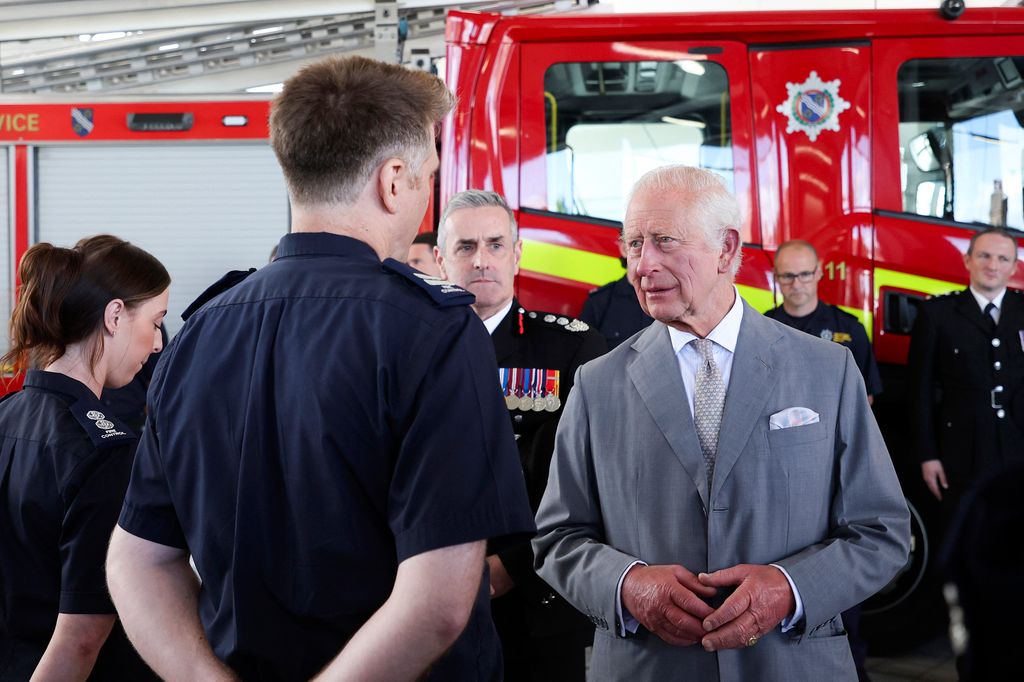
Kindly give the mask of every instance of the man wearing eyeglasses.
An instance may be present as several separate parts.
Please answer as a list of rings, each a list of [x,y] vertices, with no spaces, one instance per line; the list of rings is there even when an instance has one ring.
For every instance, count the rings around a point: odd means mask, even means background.
[[[877,364],[864,328],[857,318],[835,306],[821,302],[818,297],[818,283],[822,277],[822,271],[817,252],[811,244],[802,240],[792,240],[782,244],[776,252],[774,276],[783,300],[782,305],[766,312],[765,315],[789,326],[821,338],[841,344],[849,348],[863,377],[868,395],[869,404],[873,402],[873,396],[882,392],[882,385]]]

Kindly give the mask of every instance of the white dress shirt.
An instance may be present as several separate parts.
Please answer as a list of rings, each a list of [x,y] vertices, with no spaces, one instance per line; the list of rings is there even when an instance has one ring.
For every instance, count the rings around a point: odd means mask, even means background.
[[[727,392],[731,375],[732,364],[743,315],[743,305],[738,290],[734,287],[734,303],[723,318],[706,337],[713,342],[713,358],[721,373]],[[670,337],[684,386],[691,417],[694,413],[694,392],[697,372],[701,361],[700,354],[692,342],[700,337],[668,326]],[[617,597],[616,604],[618,620],[620,624],[620,636],[625,636],[626,630],[634,634],[640,623],[622,606],[621,591],[625,575],[635,565],[648,565],[640,560],[629,565],[621,575],[616,588]],[[803,616],[802,600],[792,579],[784,568],[775,564],[770,564],[780,570],[787,579],[795,598],[795,610],[793,616],[781,621],[782,632],[790,631]]]
[[[503,308],[493,315],[484,320],[483,323],[489,335],[493,335],[494,331],[511,309],[512,303],[512,299],[507,303]]]
[[[998,295],[990,300],[972,286],[968,288],[975,299],[982,313],[985,314],[985,309],[990,301],[995,306],[995,310],[990,314],[998,325],[1001,312],[1001,306],[1005,295],[1006,289],[1001,290]]]

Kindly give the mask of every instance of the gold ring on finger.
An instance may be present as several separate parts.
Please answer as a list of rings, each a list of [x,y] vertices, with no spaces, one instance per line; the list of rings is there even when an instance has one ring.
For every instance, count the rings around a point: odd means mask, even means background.
[[[751,647],[755,645],[759,640],[757,636],[752,636],[747,640],[746,645],[747,647]]]

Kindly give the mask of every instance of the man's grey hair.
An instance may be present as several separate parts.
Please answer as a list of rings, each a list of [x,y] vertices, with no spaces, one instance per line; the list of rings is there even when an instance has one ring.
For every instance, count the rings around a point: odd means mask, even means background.
[[[672,194],[683,194],[688,197],[693,214],[704,234],[706,242],[710,248],[719,249],[724,247],[728,227],[741,231],[742,213],[738,203],[721,176],[713,172],[699,168],[681,165],[667,165],[652,170],[644,174],[632,188],[627,204],[631,204],[637,195],[653,193],[666,195],[666,202],[671,201]],[[742,261],[742,248],[739,248],[730,266],[730,273],[734,279]]]
[[[513,244],[518,240],[518,230],[514,213],[500,194],[490,191],[471,189],[462,191],[452,196],[446,204],[441,214],[438,226],[437,241],[438,248],[444,254],[447,238],[447,231],[446,224],[449,216],[459,210],[476,208],[493,207],[502,208],[508,215]]]

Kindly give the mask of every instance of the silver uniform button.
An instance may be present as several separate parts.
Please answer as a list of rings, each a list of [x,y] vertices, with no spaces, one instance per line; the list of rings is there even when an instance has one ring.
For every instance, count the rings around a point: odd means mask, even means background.
[[[999,409],[996,414],[997,417],[1001,419],[1005,417],[1005,410],[1001,409]]]
[[[994,392],[1002,392],[1004,389],[1002,385],[998,385],[994,388]]]
[[[1001,362],[999,361],[995,361],[993,366],[995,370],[1000,370],[1001,368]]]
[[[996,338],[993,338],[990,344],[994,347],[998,347],[1002,344],[1001,343],[1000,339]]]
[[[543,318],[544,322],[551,323],[555,321],[556,320],[556,316],[552,314],[548,314]]]

